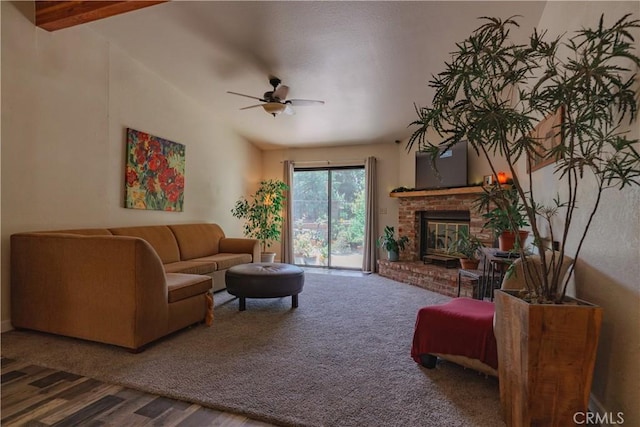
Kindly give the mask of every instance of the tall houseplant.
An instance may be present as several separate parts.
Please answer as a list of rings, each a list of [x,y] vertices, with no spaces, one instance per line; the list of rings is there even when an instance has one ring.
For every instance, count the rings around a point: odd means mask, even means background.
[[[596,27],[582,29],[570,35],[548,40],[545,34],[535,31],[525,45],[511,43],[510,30],[518,24],[515,19],[483,18],[485,22],[457,47],[444,71],[433,77],[429,85],[436,90],[431,106],[416,109],[419,118],[411,124],[417,127],[407,143],[409,149],[415,144],[434,156],[466,139],[477,154],[485,158],[496,176],[496,157],[501,155],[507,163],[519,201],[523,205],[538,254],[531,257],[519,248],[525,289],[516,295],[529,306],[515,308],[514,295],[498,292],[496,298],[496,336],[498,340],[501,398],[507,424],[569,425],[574,412],[586,410],[602,313],[599,307],[564,316],[564,320],[550,320],[559,309],[586,308],[583,304],[564,305],[567,286],[575,265],[563,276],[566,243],[571,238],[578,242],[571,256],[577,260],[605,190],[640,185],[640,157],[636,149],[638,140],[629,138],[622,125],[635,122],[638,104],[636,73],[640,60],[634,52],[633,32],[638,30],[640,22],[627,15],[610,26],[605,25],[603,16]],[[531,173],[520,175],[520,169],[531,170],[532,158],[538,155],[555,162],[555,172],[567,197],[556,196],[552,204],[545,205],[539,201],[544,197],[534,185]],[[548,148],[532,134],[539,121],[558,112],[564,113],[562,123],[552,128],[550,136],[558,136],[559,144]],[[578,208],[587,214],[586,225],[574,226],[574,214]],[[581,190],[586,175],[596,188],[583,198]],[[559,252],[544,248],[544,240],[559,241]],[[562,328],[579,326],[569,337],[556,336]],[[493,194],[496,201],[506,198],[502,188],[496,187]],[[516,217],[508,216],[512,231],[516,229]],[[571,349],[566,346],[580,342],[581,348]],[[554,402],[549,402],[545,393],[554,395]],[[428,139],[434,134],[439,136],[438,142]],[[548,387],[556,387],[552,393],[547,393]],[[521,323],[508,325],[517,318]]]
[[[280,238],[282,225],[284,220],[283,213],[283,209],[286,198],[284,193],[288,190],[288,186],[283,182],[279,180],[261,180],[257,191],[247,199],[243,197],[239,198],[231,212],[234,217],[245,220],[244,227],[244,234],[248,237],[257,238],[261,243],[263,254],[267,254],[266,249],[271,246],[272,242]],[[268,259],[263,257],[263,261],[273,261],[276,253],[268,253]]]

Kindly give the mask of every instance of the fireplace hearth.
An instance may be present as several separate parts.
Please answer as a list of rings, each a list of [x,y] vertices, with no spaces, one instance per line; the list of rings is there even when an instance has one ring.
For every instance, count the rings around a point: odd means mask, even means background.
[[[468,231],[490,246],[493,239],[489,231],[483,230],[484,218],[474,207],[479,194],[483,191],[482,186],[440,190],[424,190],[411,192],[391,193],[390,196],[399,200],[398,221],[399,234],[409,237],[409,243],[406,249],[400,253],[400,262],[378,261],[378,272],[382,276],[451,296],[457,296],[457,268],[447,268],[443,265],[423,263],[423,257],[430,251],[443,251],[460,227],[469,227]],[[471,284],[464,281],[462,285],[463,295],[473,295]],[[427,244],[430,226],[434,238]]]

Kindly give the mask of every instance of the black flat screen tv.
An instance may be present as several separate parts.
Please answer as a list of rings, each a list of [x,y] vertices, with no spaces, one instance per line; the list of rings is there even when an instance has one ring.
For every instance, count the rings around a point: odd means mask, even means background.
[[[448,150],[442,150],[435,163],[437,171],[434,169],[430,154],[418,151],[416,153],[416,172],[415,187],[417,190],[440,189],[460,187],[467,186],[467,142],[464,141],[457,144]]]

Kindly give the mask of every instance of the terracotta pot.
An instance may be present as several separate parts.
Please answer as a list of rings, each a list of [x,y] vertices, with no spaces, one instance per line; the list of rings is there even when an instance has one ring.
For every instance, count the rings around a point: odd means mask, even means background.
[[[499,249],[502,251],[509,251],[514,249],[516,240],[516,233],[511,231],[505,231],[498,237],[499,245]],[[523,245],[529,233],[528,231],[520,230],[517,233],[519,236],[520,244]]]
[[[467,270],[477,270],[479,265],[480,260],[473,260],[466,258],[461,258],[460,260],[461,268]]]
[[[503,416],[507,426],[555,426],[560,427],[575,425],[574,414],[587,412],[603,309],[583,301],[571,300],[565,304],[531,304],[516,296],[518,291],[497,290],[495,296],[495,332],[498,348],[498,365],[500,394]]]

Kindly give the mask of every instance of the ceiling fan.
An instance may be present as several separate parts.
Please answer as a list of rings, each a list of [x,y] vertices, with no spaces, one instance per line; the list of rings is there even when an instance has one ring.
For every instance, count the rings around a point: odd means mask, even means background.
[[[231,91],[227,91],[227,93],[242,96],[260,101],[263,103],[241,108],[243,110],[259,107],[262,107],[268,113],[274,116],[283,113],[291,115],[296,113],[291,106],[302,106],[321,105],[325,102],[318,100],[296,99],[286,99],[290,87],[281,84],[281,80],[277,77],[271,76],[269,80],[274,90],[265,92],[262,98],[243,94]]]

